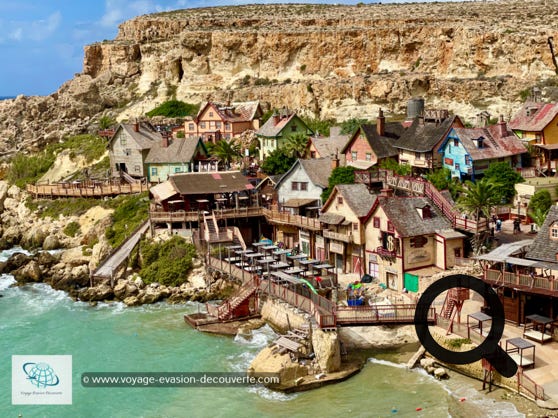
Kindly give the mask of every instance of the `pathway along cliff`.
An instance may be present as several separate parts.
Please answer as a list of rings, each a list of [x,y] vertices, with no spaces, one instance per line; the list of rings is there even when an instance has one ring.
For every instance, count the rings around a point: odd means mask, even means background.
[[[261,5],[183,10],[142,16],[123,23],[115,40],[96,43],[85,47],[83,71],[48,97],[22,97],[0,101],[0,155],[58,140],[69,134],[95,129],[100,114],[108,114],[119,119],[139,116],[171,97],[194,103],[211,98],[215,100],[259,99],[268,107],[286,106],[322,118],[372,117],[380,106],[392,114],[402,113],[409,98],[418,95],[424,96],[428,106],[446,108],[467,118],[483,110],[507,116],[525,97],[530,87],[538,84],[545,99],[557,99],[555,69],[548,41],[551,36],[558,40],[558,32],[553,24],[558,16],[558,0],[534,1],[439,3],[344,6],[324,5]]]

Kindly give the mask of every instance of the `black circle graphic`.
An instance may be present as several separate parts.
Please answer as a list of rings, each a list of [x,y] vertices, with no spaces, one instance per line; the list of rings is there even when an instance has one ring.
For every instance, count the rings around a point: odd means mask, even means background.
[[[517,365],[513,360],[498,344],[503,334],[505,321],[503,306],[494,290],[486,283],[479,279],[469,275],[457,274],[448,276],[438,280],[429,286],[420,298],[417,305],[414,318],[415,328],[418,338],[427,351],[442,362],[454,364],[466,364],[475,362],[483,358],[487,359],[500,374],[506,377],[512,377],[517,372]],[[428,328],[428,313],[431,305],[436,297],[445,291],[457,287],[472,289],[481,295],[490,307],[492,314],[492,324],[489,334],[479,346],[467,352],[456,352],[444,348],[435,341]]]

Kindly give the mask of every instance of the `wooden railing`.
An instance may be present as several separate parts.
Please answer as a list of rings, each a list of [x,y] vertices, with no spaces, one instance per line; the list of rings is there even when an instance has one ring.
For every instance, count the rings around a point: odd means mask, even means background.
[[[527,395],[533,397],[535,401],[540,399],[541,400],[545,400],[545,395],[544,388],[526,375],[520,367],[517,374],[518,389],[518,393],[522,392]]]
[[[149,216],[152,222],[195,222],[199,221],[201,216],[201,212],[195,211],[172,211],[174,212],[158,211],[153,210],[149,212]]]
[[[276,210],[269,209],[263,208],[261,213],[267,218],[268,222],[275,223],[286,224],[295,226],[307,229],[317,230],[321,230],[321,222],[316,218],[311,218],[298,215],[293,215],[289,213],[285,212],[280,212]]]
[[[553,276],[547,277],[524,275],[526,274],[518,274],[511,272],[503,272],[499,270],[491,269],[485,269],[483,276],[484,280],[494,285],[505,285],[509,287],[516,287],[521,289],[538,290],[545,293],[558,291],[558,283]]]
[[[224,273],[226,273],[241,281],[242,285],[248,282],[254,277],[254,274],[247,271],[232,264],[218,259],[214,257],[209,257],[208,263],[211,267]]]
[[[73,183],[39,184],[34,185],[32,184],[26,184],[26,190],[36,198],[41,197],[95,197],[114,196],[122,194],[130,194],[139,193],[149,190],[148,185],[142,182],[133,184],[125,183],[126,184],[108,182],[104,183],[100,182],[86,181],[87,182]]]
[[[336,307],[337,324],[339,325],[364,323],[369,324],[394,323],[413,323],[416,309],[416,304],[400,304],[396,305],[368,306],[358,306]],[[428,313],[428,321],[434,323],[436,318],[435,307],[430,307]]]

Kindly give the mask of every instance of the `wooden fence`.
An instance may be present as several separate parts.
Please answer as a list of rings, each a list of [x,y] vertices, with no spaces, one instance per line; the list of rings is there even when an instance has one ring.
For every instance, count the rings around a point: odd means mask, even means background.
[[[43,197],[53,198],[56,197],[89,197],[98,198],[108,196],[114,196],[122,194],[132,194],[144,192],[149,190],[149,186],[142,182],[130,184],[125,183],[85,181],[86,182],[45,184],[27,184],[25,189],[36,198]]]

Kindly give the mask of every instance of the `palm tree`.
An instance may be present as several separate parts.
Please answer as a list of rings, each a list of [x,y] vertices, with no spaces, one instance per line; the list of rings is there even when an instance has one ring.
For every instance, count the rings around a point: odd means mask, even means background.
[[[477,221],[482,217],[489,219],[493,207],[497,206],[500,202],[498,190],[499,185],[485,178],[474,183],[470,181],[465,181],[465,186],[464,193],[458,198],[456,207],[461,210],[470,215]]]
[[[548,213],[548,210],[545,211],[544,209],[540,207],[536,207],[531,211],[528,212],[529,216],[535,223],[539,228],[542,227]]]
[[[308,142],[308,137],[305,133],[299,132],[292,135],[288,137],[284,146],[285,150],[289,156],[296,158],[302,158],[306,149]]]
[[[221,140],[209,146],[209,151],[211,155],[216,157],[220,159],[224,163],[227,168],[230,168],[231,163],[237,159],[241,157],[241,147],[236,139],[232,139],[228,141],[226,140]]]

